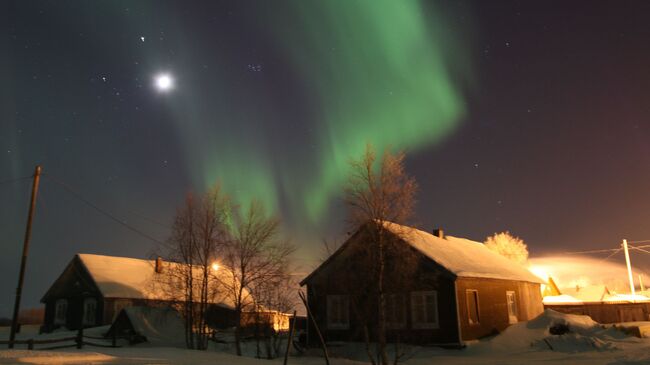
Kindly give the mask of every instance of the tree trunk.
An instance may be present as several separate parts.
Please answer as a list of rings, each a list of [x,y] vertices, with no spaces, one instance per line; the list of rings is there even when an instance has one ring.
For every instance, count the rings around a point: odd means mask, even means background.
[[[236,352],[237,356],[242,356],[241,343],[241,309],[236,309],[235,320],[236,321],[235,326],[235,342]]]
[[[386,350],[386,320],[385,305],[384,282],[385,261],[383,235],[383,223],[379,230],[378,241],[379,256],[378,279],[378,328],[377,332],[380,361],[382,365],[389,365],[389,362]]]
[[[367,354],[371,365],[376,365],[375,357],[374,356],[370,348],[370,337],[369,333],[368,326],[366,323],[363,328],[364,332],[365,348]]]

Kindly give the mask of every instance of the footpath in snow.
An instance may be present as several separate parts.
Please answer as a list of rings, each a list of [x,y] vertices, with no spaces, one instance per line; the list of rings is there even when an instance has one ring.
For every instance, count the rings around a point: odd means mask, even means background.
[[[463,364],[581,364],[588,365],[607,364],[616,365],[650,364],[650,340],[631,336],[609,325],[600,325],[586,316],[563,314],[547,309],[543,314],[533,320],[516,324],[494,337],[472,343],[462,350],[446,350],[437,348],[410,346],[402,346],[403,355],[400,363],[411,365],[440,364],[458,365]],[[283,359],[267,360],[234,356],[227,347],[216,347],[207,351],[196,351],[167,347],[154,347],[145,343],[133,347],[111,348],[97,348],[87,347],[82,350],[71,349],[54,351],[32,350],[0,350],[0,364],[185,364],[190,365],[215,364],[246,365],[281,364]],[[341,344],[330,349],[334,356],[331,365],[368,364],[362,344]],[[309,365],[324,364],[324,360],[318,356],[319,351],[310,351],[308,356],[291,356],[288,363]]]

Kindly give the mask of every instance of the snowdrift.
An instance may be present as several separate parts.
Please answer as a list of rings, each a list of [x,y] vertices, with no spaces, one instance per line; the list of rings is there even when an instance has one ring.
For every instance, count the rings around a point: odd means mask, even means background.
[[[509,352],[530,349],[555,351],[560,352],[611,351],[620,349],[616,342],[622,340],[635,342],[637,339],[626,334],[612,326],[605,326],[593,321],[589,316],[565,314],[546,309],[541,315],[530,321],[515,324],[509,327],[500,334],[488,340],[477,343],[468,347],[467,351],[483,353],[490,352]]]

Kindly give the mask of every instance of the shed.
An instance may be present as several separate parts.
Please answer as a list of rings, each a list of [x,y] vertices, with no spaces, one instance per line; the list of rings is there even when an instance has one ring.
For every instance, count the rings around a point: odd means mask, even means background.
[[[184,337],[182,335],[184,332],[184,323],[179,313],[171,307],[158,307],[137,306],[123,308],[118,315],[106,334],[108,338],[116,337],[121,338],[127,338],[131,344],[145,341],[153,345],[162,346],[181,347],[185,347]]]

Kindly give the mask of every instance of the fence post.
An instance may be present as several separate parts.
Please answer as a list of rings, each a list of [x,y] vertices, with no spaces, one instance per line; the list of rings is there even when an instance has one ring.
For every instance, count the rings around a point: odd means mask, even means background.
[[[310,318],[315,329],[321,344],[326,365],[330,365],[329,359],[329,355],[328,353],[326,344],[318,325],[316,320],[313,315],[307,301],[305,294],[301,291],[298,292],[300,298],[305,306],[307,313],[308,317]]]
[[[28,350],[33,350],[34,348],[34,339],[32,338],[33,339],[29,339],[27,343],[28,345]]]
[[[77,336],[76,337],[77,349],[82,349],[83,345],[83,325],[81,325],[78,330]]]
[[[291,344],[292,344],[294,332],[296,324],[296,310],[294,310],[293,315],[293,321],[290,322],[289,335],[288,333],[287,346],[285,352],[283,365],[287,365],[290,348]]]

